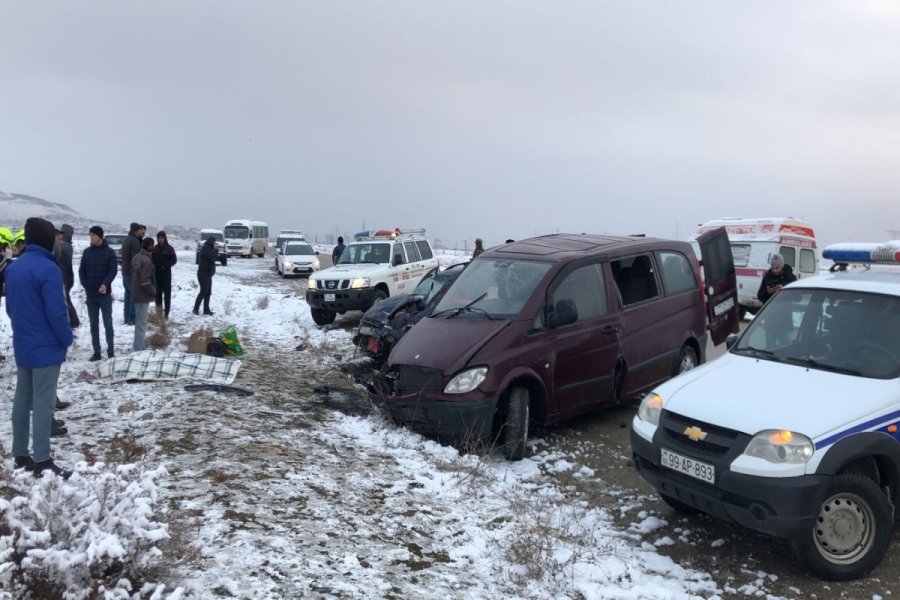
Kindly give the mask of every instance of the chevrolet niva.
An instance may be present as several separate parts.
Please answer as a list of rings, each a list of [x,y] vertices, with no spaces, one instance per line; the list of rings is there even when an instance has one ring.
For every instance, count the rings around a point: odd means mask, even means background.
[[[497,440],[507,458],[517,461],[525,456],[528,433],[533,427],[575,417],[604,404],[622,401],[705,361],[708,305],[713,340],[719,344],[738,327],[735,274],[725,229],[705,233],[698,241],[703,253],[708,290],[700,288],[699,266],[689,243],[649,238],[559,234],[527,239],[490,249],[470,262],[427,318],[423,319],[396,344],[386,364],[370,387],[370,399],[397,421],[425,434],[464,442]]]
[[[882,245],[842,244],[827,247],[823,256],[836,262],[830,273],[795,281],[770,299],[740,336],[730,336],[727,355],[657,387],[644,398],[633,421],[631,437],[634,466],[672,508],[684,512],[701,511],[761,532],[785,538],[801,564],[823,580],[844,580],[862,577],[880,562],[890,542],[900,486],[900,263],[900,241]],[[847,269],[852,262],[865,262],[865,268]],[[880,262],[893,263],[893,267],[876,266]]]

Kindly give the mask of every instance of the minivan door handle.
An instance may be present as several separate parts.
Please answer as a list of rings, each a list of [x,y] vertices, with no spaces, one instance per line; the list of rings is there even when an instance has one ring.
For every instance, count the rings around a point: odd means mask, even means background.
[[[613,335],[617,334],[620,330],[620,326],[609,325],[601,329],[601,333],[604,335]]]

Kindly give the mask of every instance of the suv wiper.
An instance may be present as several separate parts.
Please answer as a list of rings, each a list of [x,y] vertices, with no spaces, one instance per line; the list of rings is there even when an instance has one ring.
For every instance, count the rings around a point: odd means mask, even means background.
[[[826,363],[822,363],[812,358],[790,357],[785,357],[784,360],[793,364],[833,372],[858,376],[863,376],[862,372],[856,369]]]
[[[482,295],[465,305],[461,307],[446,309],[432,315],[432,317],[437,317],[447,313],[453,313],[446,318],[452,318],[465,311],[470,310],[478,310],[482,312],[490,318],[487,312],[482,309],[473,309],[473,305],[488,296],[486,291]]]

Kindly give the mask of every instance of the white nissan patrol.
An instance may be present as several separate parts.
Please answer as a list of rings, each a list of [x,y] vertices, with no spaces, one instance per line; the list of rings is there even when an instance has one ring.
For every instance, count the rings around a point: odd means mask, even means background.
[[[350,310],[366,310],[379,300],[413,290],[424,274],[439,265],[423,229],[407,230],[395,230],[364,231],[356,235],[354,241],[347,245],[335,266],[318,272],[309,278],[306,296],[314,322],[319,325],[331,324],[337,315]]]
[[[838,244],[825,249],[823,256],[836,262],[829,273],[792,282],[768,301],[740,336],[730,337],[728,354],[659,386],[643,399],[631,429],[634,466],[672,508],[682,512],[702,511],[758,531],[786,538],[801,564],[821,579],[844,580],[862,577],[879,564],[890,542],[900,487],[900,241],[883,244]]]

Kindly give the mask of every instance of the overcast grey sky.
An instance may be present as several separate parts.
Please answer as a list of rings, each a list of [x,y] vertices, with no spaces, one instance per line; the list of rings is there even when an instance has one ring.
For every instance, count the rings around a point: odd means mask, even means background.
[[[358,1],[49,1],[1,0],[0,17],[0,190],[30,194],[69,204],[86,216],[118,222],[212,226],[240,217],[266,220],[272,228],[301,228],[309,233],[354,232],[363,227],[421,226],[445,241],[483,237],[488,245],[554,231],[632,233],[686,237],[700,221],[725,216],[795,216],[811,220],[823,242],[884,238],[888,229],[900,230],[900,9],[897,2],[700,2]]]

